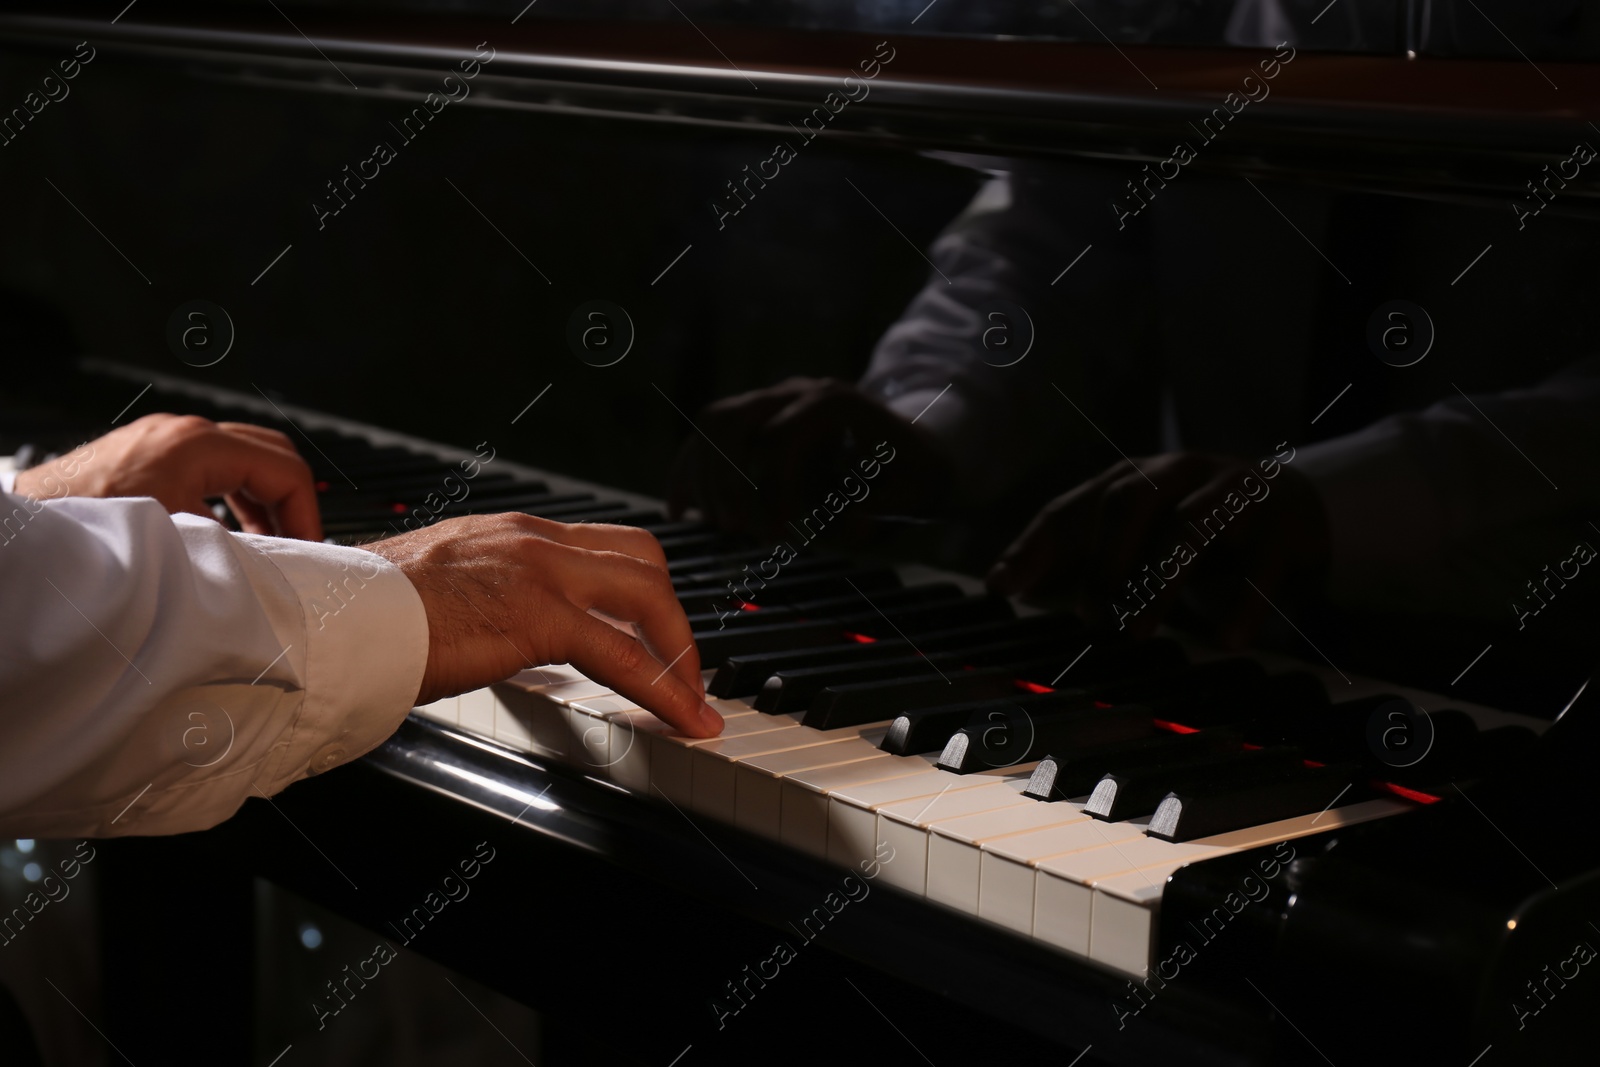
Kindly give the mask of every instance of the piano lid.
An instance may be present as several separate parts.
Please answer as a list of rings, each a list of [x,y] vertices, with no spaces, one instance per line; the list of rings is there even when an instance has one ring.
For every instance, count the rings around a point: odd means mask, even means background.
[[[1259,47],[1288,42],[1305,51],[1516,59],[1600,59],[1600,15],[1579,0],[1043,0],[987,0],[983,4],[941,0],[540,0],[522,7],[517,21],[590,19],[786,29],[1048,40],[1091,44]],[[489,0],[295,0],[284,8],[389,12],[405,11],[500,16],[522,5]],[[223,0],[225,7],[259,7],[257,0]]]
[[[586,3],[578,20],[575,0],[542,0],[514,14],[488,15],[481,0],[301,0],[280,10],[243,0],[208,5],[144,2],[109,24],[97,4],[15,4],[0,19],[0,39],[13,46],[55,48],[88,38],[108,54],[202,77],[317,92],[420,99],[481,42],[495,54],[466,105],[623,119],[736,133],[792,135],[801,121],[837,97],[846,76],[872,70],[850,106],[829,105],[828,138],[977,155],[1161,161],[1218,109],[1242,110],[1249,95],[1249,118],[1205,154],[1198,167],[1451,199],[1521,195],[1529,173],[1595,133],[1585,119],[1600,112],[1600,68],[1570,58],[1600,54],[1589,16],[1576,3],[1386,4],[1369,0],[1333,0],[1317,10],[1299,0],[1202,0],[1196,4],[1072,0],[1005,21],[1026,6],[1011,0],[981,17],[948,0],[915,12],[902,0],[879,3],[751,4],[615,0]],[[1062,20],[1105,9],[1097,39]],[[1569,189],[1568,202],[1580,206],[1595,193],[1586,181]],[[1485,29],[1460,12],[1481,10]],[[1294,43],[1267,44],[1282,31]],[[1405,46],[1427,41],[1415,58]]]

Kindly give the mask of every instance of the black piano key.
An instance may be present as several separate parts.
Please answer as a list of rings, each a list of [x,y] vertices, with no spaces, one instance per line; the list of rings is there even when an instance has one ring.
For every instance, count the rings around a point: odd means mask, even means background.
[[[1075,689],[1043,694],[1020,694],[1012,700],[968,702],[924,708],[894,717],[879,747],[890,754],[907,755],[941,751],[956,732],[965,727],[997,724],[1003,719],[1017,720],[1023,715],[1042,717],[1065,711],[1090,715],[1103,714],[1107,709],[1096,708]],[[1147,710],[1141,719],[1149,720]]]
[[[1234,787],[1228,784],[1196,786],[1169,793],[1158,806],[1147,831],[1152,836],[1175,842],[1194,840],[1303,815],[1313,815],[1336,805],[1345,805],[1372,797],[1365,770],[1360,764],[1346,763],[1292,769],[1277,779]]]
[[[656,533],[657,538],[669,563],[682,557],[717,552],[729,552],[742,550],[753,544],[748,538],[715,530],[711,527],[702,525],[697,529],[681,533]]]
[[[513,499],[487,498],[470,495],[458,502],[447,502],[439,508],[432,508],[421,503],[425,494],[419,494],[411,504],[385,497],[378,498],[369,504],[348,501],[336,496],[326,501],[321,508],[324,523],[358,521],[363,519],[397,523],[419,511],[427,521],[469,513],[490,513],[513,511],[554,518],[573,510],[593,511],[599,506],[592,496],[584,494],[531,493],[520,493]]]
[[[1148,736],[1155,727],[1148,708],[1137,704],[1098,708],[1091,699],[1066,693],[1063,707],[1036,712],[1009,701],[999,701],[948,738],[939,754],[938,767],[961,775],[1039,760],[1049,753],[1078,749],[1095,749]]]
[[[892,721],[879,747],[886,752],[897,755],[911,755],[941,750],[951,735],[971,721],[974,715],[991,706],[995,702],[970,702],[922,709],[897,716]]]
[[[781,574],[763,585],[746,586],[754,603],[764,606],[769,605],[781,606],[795,601],[820,599],[824,596],[844,598],[851,595],[862,597],[862,607],[871,609],[871,594],[878,590],[900,587],[901,583],[898,573],[891,567],[857,568],[837,574],[805,575],[790,577]],[[677,591],[685,611],[691,613],[725,611],[737,607],[736,596],[725,583],[720,586],[705,586]]]
[[[1442,750],[1436,745],[1414,764],[1403,766],[1384,765],[1381,761],[1372,768],[1376,776],[1391,783],[1433,795],[1448,793],[1450,784],[1480,778],[1505,767],[1532,747],[1538,736],[1530,729],[1520,726],[1504,726],[1481,731],[1463,742]]]
[[[675,589],[692,589],[730,583],[741,584],[749,580],[752,568],[758,559],[746,558],[730,561],[711,561],[694,568],[677,567],[668,569]],[[854,566],[850,561],[836,557],[796,558],[785,566],[783,573],[787,575],[805,575],[843,572],[851,570]]]
[[[869,644],[851,642],[806,649],[795,649],[731,657],[718,672],[708,690],[714,695],[727,698],[748,696],[758,693],[766,679],[778,671],[895,657],[914,650],[935,651],[988,641],[1048,632],[1058,633],[1064,638],[1082,628],[1075,616],[1055,615],[1034,615],[1021,618],[1004,617],[993,621],[940,630],[925,629],[921,620],[912,620],[909,626],[902,625],[909,637],[880,640]]]
[[[963,590],[953,582],[938,582],[909,587],[890,588],[874,591],[872,605],[868,607],[854,591],[844,596],[828,596],[764,606],[750,604],[736,610],[727,607],[715,612],[690,613],[688,617],[692,630],[723,630],[731,626],[752,627],[799,621],[822,621],[875,615],[881,629],[884,619],[872,609],[900,609],[896,625],[905,625],[900,619],[908,617],[906,611],[918,605],[930,605],[968,599]]]
[[[636,526],[649,532],[659,539],[687,534],[697,533],[703,529],[703,524],[697,522],[672,520],[659,512],[639,512],[636,517],[630,517],[625,520],[613,517],[596,520],[605,523]]]
[[[1202,685],[1193,693],[1174,692],[1182,679],[1176,677],[1167,692],[1130,692],[1125,698],[1149,704],[1158,717],[1189,728],[1199,729],[1239,723],[1257,717],[1281,717],[1287,722],[1303,716],[1324,712],[1331,707],[1324,684],[1309,672],[1290,672],[1249,681],[1237,687]],[[1216,664],[1205,664],[1195,669],[1202,670]]]
[[[595,507],[578,512],[562,514],[558,520],[567,523],[579,523],[588,522],[639,527],[649,529],[655,527],[666,528],[671,525],[662,512],[652,509],[639,509],[628,507],[618,510],[615,503],[599,503]]]
[[[960,671],[969,666],[994,666],[1032,662],[1049,656],[1060,647],[1060,638],[1045,634],[946,652],[927,652],[926,656],[911,650],[894,657],[779,671],[767,678],[753,703],[758,710],[774,713],[796,713],[804,711],[823,688],[857,683],[911,678],[920,679],[932,666],[947,673]]]
[[[1243,734],[1233,730],[1216,729],[1190,734],[1175,734],[1156,725],[1156,719],[1144,720],[1145,731],[1141,733],[1137,722],[1127,722],[1128,738],[1109,744],[1062,749],[1042,757],[1023,793],[1035,799],[1050,801],[1071,799],[1088,795],[1100,779],[1113,767],[1129,770],[1190,758],[1216,758],[1241,749],[1244,742]],[[1118,708],[1104,714],[1127,710]]]
[[[481,484],[513,484],[530,492],[548,492],[547,487],[533,479],[525,479],[509,474],[492,474],[481,471],[476,478],[469,478],[458,468],[436,462],[435,467],[410,470],[380,467],[365,473],[358,481],[360,490],[351,490],[346,483],[329,483],[326,493],[337,493],[347,498],[373,497],[411,490],[429,491],[442,489],[444,478],[452,476],[476,489]]]
[[[851,640],[844,635],[851,632],[873,638],[886,632],[892,635],[894,626],[904,627],[909,623],[931,629],[945,628],[983,620],[992,621],[1010,617],[1012,609],[1008,601],[997,597],[980,597],[968,599],[883,608],[882,612],[867,610],[858,614],[770,625],[739,627],[694,633],[704,667],[719,667],[731,656],[845,644]]]
[[[1302,750],[1292,746],[1277,746],[1263,749],[1242,749],[1205,755],[1191,754],[1189,759],[1134,769],[1121,768],[1109,771],[1094,785],[1085,809],[1090,816],[1107,821],[1121,821],[1153,813],[1168,793],[1197,786],[1237,788],[1280,778],[1297,768],[1305,766]]]
[[[1044,688],[1071,663],[1071,653],[1062,656],[1025,664],[950,673],[927,668],[927,677],[832,686],[819,692],[802,720],[805,726],[827,729],[886,720],[918,707],[969,700],[999,699],[1028,691],[1029,685]],[[1073,668],[1080,682],[1090,683],[1135,675],[1155,675],[1180,670],[1186,663],[1181,647],[1166,638],[1123,645],[1097,645]]]

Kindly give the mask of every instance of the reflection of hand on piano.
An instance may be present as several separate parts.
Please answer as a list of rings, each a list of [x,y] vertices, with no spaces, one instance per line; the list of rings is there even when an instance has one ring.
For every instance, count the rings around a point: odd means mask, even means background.
[[[414,584],[427,612],[429,633],[428,661],[416,704],[495,683],[527,667],[568,662],[691,737],[716,736],[723,719],[705,703],[699,658],[687,619],[674,593],[661,547],[652,535],[637,528],[584,523],[569,525],[520,513],[457,518],[365,546],[398,566]],[[642,642],[589,611],[639,625]]]
[[[311,470],[286,434],[271,428],[234,422],[216,422],[194,415],[151,414],[87,443],[82,449],[18,474],[15,492],[41,500],[65,496],[100,497],[152,497],[170,512],[184,512],[214,518],[206,499],[223,496],[245,532],[321,541],[323,535]]]
[[[1069,598],[1084,617],[1144,636],[1160,622],[1180,592],[1188,590],[1223,642],[1237,648],[1247,643],[1272,609],[1267,598],[1325,572],[1329,556],[1328,522],[1315,486],[1292,467],[1293,449],[1256,463],[1195,453],[1174,453],[1119,463],[1048,504],[992,569],[987,580],[994,591],[1039,599]]]
[[[696,426],[703,434],[690,437],[676,460],[668,504],[675,517],[697,506],[707,521],[722,528],[774,536],[785,535],[830,496],[852,501],[838,525],[848,529],[870,515],[907,511],[919,513],[940,509],[949,493],[952,466],[937,438],[848,383],[830,379],[792,378],[776,385],[717,401],[695,417]],[[892,475],[867,486],[860,463],[870,462],[880,441],[895,465]]]

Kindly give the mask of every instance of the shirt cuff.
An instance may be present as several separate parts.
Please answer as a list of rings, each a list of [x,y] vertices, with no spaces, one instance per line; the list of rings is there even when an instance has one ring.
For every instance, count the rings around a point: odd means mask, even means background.
[[[413,707],[426,665],[429,645],[427,619],[420,596],[404,573],[384,558],[362,549],[238,533],[237,539],[275,569],[291,590],[302,611],[305,637],[304,705],[281,758],[264,774],[263,790],[273,794],[302,777],[317,774],[361,756],[387,739]]]

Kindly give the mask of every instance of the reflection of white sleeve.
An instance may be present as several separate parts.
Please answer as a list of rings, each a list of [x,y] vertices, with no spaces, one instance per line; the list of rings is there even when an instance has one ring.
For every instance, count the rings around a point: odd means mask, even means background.
[[[276,793],[295,781],[354,759],[388,738],[413,704],[427,656],[427,625],[420,599],[408,579],[387,561],[360,549],[230,533],[209,519],[169,514],[150,499],[36,501],[0,492],[0,582],[6,610],[0,621],[0,836],[51,837],[185,832],[226,820],[248,796]]]
[[[1134,364],[1117,311],[1139,291],[1127,282],[1131,246],[1092,235],[1112,217],[1101,178],[1069,170],[1042,183],[1014,175],[994,176],[927,251],[934,268],[927,282],[877,344],[860,387],[940,439],[955,460],[957,489],[970,503],[994,500],[1021,482],[1047,453],[1060,468],[1104,466],[1103,443],[1086,419],[1122,417],[1109,408],[1124,369],[1107,367],[1108,359]],[[1084,270],[1063,270],[1093,242],[1100,242]]]
[[[1443,610],[1489,618],[1507,617],[1506,598],[1519,596],[1524,582],[1538,576],[1539,566],[1570,554],[1574,538],[1600,543],[1600,534],[1585,521],[1600,512],[1600,359],[1590,358],[1535,386],[1494,395],[1456,396],[1420,412],[1394,415],[1352,434],[1299,449],[1293,465],[1317,484],[1329,519],[1334,561],[1330,587],[1336,599],[1352,606],[1398,608],[1423,602]]]

